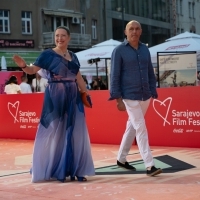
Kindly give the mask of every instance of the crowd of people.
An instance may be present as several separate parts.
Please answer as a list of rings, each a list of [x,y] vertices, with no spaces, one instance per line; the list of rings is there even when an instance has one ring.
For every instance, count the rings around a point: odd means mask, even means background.
[[[45,92],[45,90],[48,84],[48,80],[42,77],[41,76],[39,73],[36,73],[34,78],[31,80],[31,84],[28,83],[28,78],[26,74],[22,75],[21,78],[21,82],[19,85],[19,81],[18,81],[16,76],[12,75],[9,79],[5,84],[5,88],[4,92],[7,94],[13,94],[28,93],[41,92]],[[95,77],[91,83],[88,83],[88,81],[85,76],[82,76],[86,84],[87,89],[90,90],[106,90],[108,89],[105,82],[103,81],[101,77],[96,78]]]
[[[108,89],[107,85],[103,79],[102,81],[102,77],[98,76],[98,78],[93,78],[92,82],[89,83],[87,79],[85,79],[87,78],[83,76],[83,78],[86,84],[87,89],[90,90],[106,90]]]
[[[22,75],[21,77],[21,81],[20,85],[19,82],[16,76],[12,75],[9,79],[7,82],[6,80],[4,92],[7,94],[15,94],[28,93],[41,92],[45,92],[45,90],[48,84],[48,80],[44,78],[43,78],[37,73],[36,73],[34,78],[31,80],[31,84],[28,83],[28,78],[26,74]]]

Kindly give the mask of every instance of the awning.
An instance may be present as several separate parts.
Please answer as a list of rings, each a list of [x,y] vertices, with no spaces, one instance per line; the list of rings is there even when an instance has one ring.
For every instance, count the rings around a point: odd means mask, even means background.
[[[57,16],[72,17],[81,18],[83,17],[83,13],[76,12],[71,10],[60,9],[56,10],[46,9],[42,9],[45,15]]]
[[[16,54],[22,57],[26,61],[27,65],[29,65],[35,62],[37,58],[41,53],[41,51],[0,51],[0,61],[1,59],[3,63],[1,63],[1,68],[2,66],[13,67],[17,67],[17,66],[13,60],[13,58],[12,60],[14,54]],[[2,58],[3,56],[3,60]]]

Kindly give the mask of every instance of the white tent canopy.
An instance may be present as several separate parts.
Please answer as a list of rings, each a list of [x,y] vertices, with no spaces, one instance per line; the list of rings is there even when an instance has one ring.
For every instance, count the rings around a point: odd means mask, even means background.
[[[105,41],[96,45],[92,46],[93,47],[76,53],[76,54],[79,60],[80,64],[81,65],[80,70],[83,75],[96,75],[96,65],[95,63],[91,64],[88,64],[88,60],[93,59],[100,58],[100,61],[96,64],[98,64],[98,74],[101,75],[105,75],[105,66],[106,66],[110,65],[106,63],[106,60],[110,59],[113,49],[120,44],[122,43],[116,40],[111,39],[106,41]]]
[[[153,66],[157,66],[157,52],[177,52],[192,51],[196,51],[197,55],[197,60],[198,70],[200,70],[200,35],[192,33],[186,32],[185,32],[166,40],[167,41],[163,43],[149,48],[151,56],[151,61],[152,59]]]

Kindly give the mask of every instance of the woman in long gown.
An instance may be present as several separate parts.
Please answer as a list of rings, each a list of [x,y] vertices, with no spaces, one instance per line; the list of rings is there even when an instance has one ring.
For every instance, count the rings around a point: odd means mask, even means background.
[[[44,99],[42,113],[35,140],[33,154],[33,160],[31,172],[32,174],[32,182],[36,182],[53,179],[56,179],[64,182],[69,175],[71,180],[75,180],[75,176],[80,181],[86,181],[85,175],[90,176],[95,175],[94,166],[91,153],[90,141],[85,119],[84,107],[81,99],[79,90],[87,92],[85,84],[79,70],[80,65],[78,59],[74,53],[67,50],[68,43],[70,39],[70,32],[68,28],[60,25],[55,32],[55,40],[56,48],[45,50],[41,54],[37,59],[33,66],[27,66],[23,58],[17,55],[13,55],[13,59],[17,65],[23,69],[23,71],[29,74],[33,74],[37,72],[45,72],[48,84],[44,94]]]

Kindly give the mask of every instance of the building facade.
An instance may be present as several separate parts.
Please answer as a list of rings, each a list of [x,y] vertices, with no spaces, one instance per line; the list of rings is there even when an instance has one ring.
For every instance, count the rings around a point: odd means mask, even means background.
[[[42,50],[48,48],[52,48],[54,45],[54,41],[53,37],[54,31],[57,26],[64,25],[69,27],[71,32],[71,41],[68,47],[76,52],[89,47],[93,44],[100,42],[100,38],[98,34],[97,27],[97,21],[100,22],[101,14],[97,11],[100,7],[100,1],[74,0],[26,0],[26,4],[24,0],[13,1],[15,0],[1,0],[0,5],[0,39],[7,40],[12,40],[10,45],[7,44],[1,45],[1,49],[6,48],[14,49],[19,47],[20,49],[27,48],[25,49],[31,48],[34,50]],[[102,26],[99,22],[98,27]],[[19,40],[18,43],[14,40]],[[25,41],[20,40],[26,40],[26,43],[24,44]]]
[[[71,40],[69,44],[69,49],[76,52],[89,48],[96,44],[109,39],[114,39],[119,41],[123,41],[125,37],[124,30],[126,23],[131,20],[137,20],[142,24],[143,33],[140,40],[145,43],[150,47],[161,43],[173,36],[182,32],[188,31],[200,34],[200,17],[199,12],[200,8],[200,4],[199,0],[116,0],[31,0],[0,0],[0,56],[3,56],[2,52],[26,52],[27,59],[31,57],[36,58],[38,53],[45,49],[54,47],[54,31],[57,26],[63,25],[68,26],[71,32]],[[8,65],[15,65],[12,61]]]
[[[200,16],[199,12],[200,8],[200,0],[176,0],[176,20],[175,18],[176,24],[176,35],[182,33],[186,31],[198,34],[200,34]]]
[[[150,46],[158,44],[162,42],[171,36],[173,27],[172,24],[172,7],[169,0],[162,1],[160,0],[142,0],[138,1],[126,0],[125,1],[119,0],[113,0],[111,1],[106,1],[107,11],[106,15],[107,29],[107,37],[113,36],[113,39],[123,40],[124,36],[123,31],[127,22],[131,20],[136,20],[140,22],[143,30],[143,33],[141,37],[141,41],[149,45]],[[108,27],[113,27],[110,30]]]
[[[101,30],[105,26],[102,24],[102,12],[99,12],[99,8],[101,11],[102,1],[78,0],[25,0],[0,0],[0,56],[6,57],[7,64],[8,68],[16,67],[15,63],[11,60],[12,54],[16,52],[23,55],[29,61],[26,63],[32,63],[42,50],[49,48],[53,48],[55,46],[54,37],[54,32],[57,26],[65,25],[69,27],[71,34],[71,40],[68,47],[71,51],[77,52],[88,48],[104,40],[101,35]]]

